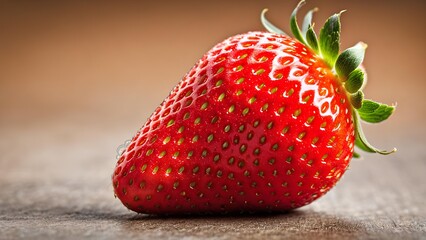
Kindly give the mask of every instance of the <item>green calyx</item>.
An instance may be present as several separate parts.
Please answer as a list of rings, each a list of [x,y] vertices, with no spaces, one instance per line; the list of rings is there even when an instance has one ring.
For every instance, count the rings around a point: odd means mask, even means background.
[[[340,16],[344,11],[333,15],[327,19],[324,25],[320,31],[318,38],[313,28],[314,24],[312,23],[313,13],[317,11],[317,8],[308,11],[303,20],[302,29],[299,28],[296,17],[299,10],[305,3],[305,0],[301,0],[293,11],[290,18],[290,28],[295,38],[322,58],[336,74],[340,80],[347,93],[352,106],[353,117],[353,121],[355,125],[355,137],[356,135],[355,145],[360,149],[367,152],[376,153],[387,155],[396,151],[395,148],[389,151],[377,149],[368,142],[362,130],[361,121],[372,123],[378,123],[387,119],[394,112],[395,107],[365,99],[362,90],[365,85],[366,79],[366,74],[361,65],[363,61],[367,45],[361,41],[352,47],[340,52],[340,33],[341,29]],[[284,31],[277,27],[267,20],[265,15],[267,11],[266,8],[261,15],[261,22],[268,31],[288,36]],[[354,157],[359,157],[358,153],[354,152]]]

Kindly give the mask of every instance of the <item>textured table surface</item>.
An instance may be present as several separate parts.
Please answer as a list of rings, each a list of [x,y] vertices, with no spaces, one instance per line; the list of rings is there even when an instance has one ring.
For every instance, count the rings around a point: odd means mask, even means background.
[[[161,0],[157,3],[131,2],[98,6],[93,3],[78,2],[68,3],[3,1],[0,12],[0,239],[267,239],[426,239],[426,128],[423,122],[426,116],[426,101],[420,101],[426,89],[426,76],[422,73],[426,51],[424,44],[426,26],[422,16],[425,5],[422,1],[408,1],[403,6],[396,1],[355,2],[320,0],[319,24],[327,15],[347,8],[343,21],[343,45],[347,47],[361,39],[369,44],[365,63],[369,73],[369,84],[366,94],[386,103],[398,102],[397,112],[388,122],[377,126],[365,126],[371,141],[382,147],[398,147],[398,152],[387,157],[365,154],[362,160],[353,160],[349,170],[335,188],[319,200],[310,205],[286,214],[244,215],[164,218],[137,214],[127,210],[113,195],[110,177],[115,165],[115,148],[133,134],[181,77],[204,52],[217,42],[230,35],[249,30],[262,29],[258,23],[258,12],[268,6],[271,19],[284,23],[296,2],[272,1],[264,4],[257,1],[247,2],[243,9],[248,13],[235,20],[235,11],[241,7],[236,1],[223,8],[224,1],[205,3],[190,1],[182,5],[170,5]],[[168,70],[162,69],[166,57]],[[405,43],[409,35],[411,43]]]

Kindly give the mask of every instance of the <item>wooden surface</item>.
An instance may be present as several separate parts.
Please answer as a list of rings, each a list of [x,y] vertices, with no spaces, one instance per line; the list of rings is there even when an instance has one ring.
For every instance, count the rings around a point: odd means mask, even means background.
[[[349,170],[335,188],[317,202],[287,214],[248,215],[166,218],[136,214],[127,210],[113,195],[110,177],[115,165],[115,149],[136,131],[173,86],[201,55],[217,42],[230,35],[250,30],[261,29],[257,17],[262,8],[269,7],[271,20],[284,23],[296,2],[286,1],[253,1],[241,6],[236,1],[223,7],[227,1],[204,3],[189,1],[180,5],[171,5],[162,0],[157,3],[131,2],[98,6],[93,3],[78,2],[68,3],[3,1],[0,10],[0,239],[293,239],[426,239],[426,128],[423,120],[426,116],[426,101],[422,101],[426,87],[424,65],[426,28],[422,11],[426,5],[421,1],[405,1],[403,6],[397,1],[358,1],[354,2],[323,0],[314,2],[319,4],[318,25],[328,15],[343,9],[348,9],[343,18],[343,46],[347,47],[362,39],[369,44],[365,63],[369,73],[367,96],[388,103],[398,102],[397,112],[388,122],[377,126],[366,125],[366,131],[371,141],[382,147],[398,147],[398,152],[387,157],[365,154],[363,160],[354,160]],[[247,14],[235,15],[242,7]],[[314,4],[308,3],[307,10]]]

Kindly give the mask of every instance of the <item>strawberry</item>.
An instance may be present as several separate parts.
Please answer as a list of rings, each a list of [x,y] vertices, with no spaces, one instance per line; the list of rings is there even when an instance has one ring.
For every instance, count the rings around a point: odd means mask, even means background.
[[[261,19],[268,32],[251,32],[231,37],[211,49],[185,76],[132,139],[120,155],[112,178],[115,194],[129,209],[137,212],[159,214],[276,211],[285,211],[306,205],[320,197],[332,188],[345,172],[353,156],[358,156],[354,151],[354,145],[365,151],[388,154],[394,151],[379,150],[368,143],[362,131],[360,121],[379,122],[389,118],[395,107],[364,99],[362,91],[366,71],[360,67],[366,46],[363,42],[339,53],[340,14],[335,14],[327,20],[318,38],[312,28],[311,20],[314,10],[308,12],[301,32],[296,21],[296,13],[305,1],[301,1],[293,12],[290,25],[295,38],[291,38],[268,21],[263,11]]]

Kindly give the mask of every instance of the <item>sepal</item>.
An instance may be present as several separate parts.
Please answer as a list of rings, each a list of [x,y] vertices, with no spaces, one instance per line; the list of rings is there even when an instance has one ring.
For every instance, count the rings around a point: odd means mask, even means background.
[[[296,17],[298,10],[305,4],[305,0],[301,0],[293,11],[290,18],[290,27],[293,34],[295,38],[305,45],[306,45],[306,42],[303,36],[297,23],[297,21]]]
[[[364,81],[364,73],[360,68],[356,69],[350,73],[346,82],[345,83],[345,88],[347,91],[348,92],[352,94],[355,93],[361,89],[363,85]]]
[[[274,25],[268,20],[267,21],[266,15],[266,11],[267,13],[268,9],[264,9],[261,14],[261,22],[262,24],[269,32],[274,33],[280,34],[283,35],[288,36],[284,31]]]
[[[304,20],[302,26],[302,32],[304,36],[306,36],[308,29],[311,27],[312,23],[313,13],[319,10],[317,9],[319,8],[315,8],[311,10],[305,15]]]
[[[337,59],[335,65],[335,69],[339,77],[344,81],[348,78],[350,73],[356,69],[362,62],[364,58],[365,52],[365,50],[367,47],[366,43],[360,42],[359,43],[352,47],[347,49],[340,54]]]
[[[342,12],[338,13],[340,14],[335,14],[329,18],[328,18],[320,32],[319,41],[319,45],[321,54],[323,58],[330,67],[334,66],[336,59],[339,53],[340,41],[340,16]]]
[[[391,116],[395,109],[395,106],[391,106],[381,103],[375,102],[371,100],[363,100],[361,108],[357,109],[357,111],[361,119],[366,122],[373,123],[378,123],[383,121],[387,119]]]
[[[350,95],[350,99],[352,106],[356,109],[357,109],[361,108],[363,99],[364,99],[364,95],[362,91],[359,91],[354,94]]]
[[[357,111],[355,109],[353,112],[353,116],[355,127],[355,145],[362,150],[373,153],[378,153],[383,155],[387,155],[396,152],[396,148],[393,148],[393,149],[389,151],[385,150],[381,150],[371,145],[367,140],[362,130],[360,119],[360,118]]]
[[[318,40],[316,34],[313,29],[313,25],[310,25],[306,33],[306,40],[308,44],[315,53],[318,53]]]
[[[360,154],[355,151],[353,153],[353,158],[360,158],[361,157]]]

